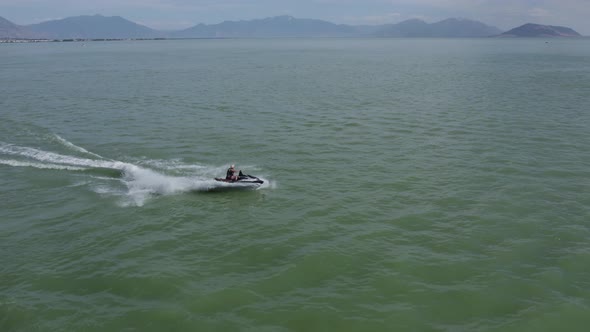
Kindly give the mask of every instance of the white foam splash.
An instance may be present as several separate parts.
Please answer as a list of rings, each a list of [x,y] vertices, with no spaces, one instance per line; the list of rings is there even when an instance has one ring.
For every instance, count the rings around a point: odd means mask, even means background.
[[[190,175],[182,176],[167,175],[151,169],[130,163],[112,160],[99,160],[65,155],[39,149],[8,144],[0,142],[0,154],[8,155],[25,160],[5,159],[0,159],[0,164],[18,167],[33,167],[42,169],[75,170],[110,169],[120,171],[122,178],[114,178],[123,184],[125,188],[117,189],[110,186],[96,185],[93,190],[102,195],[125,196],[122,206],[142,206],[151,197],[155,195],[169,195],[194,191],[207,191],[213,189],[230,187],[226,184],[213,180],[211,174],[218,174],[221,168],[186,164],[175,160],[168,162],[162,160],[146,161],[145,164],[152,164],[164,170],[174,170],[178,169],[191,171]],[[89,175],[89,177],[101,181],[105,179],[104,177]],[[87,150],[78,147],[74,150],[82,152]],[[265,184],[261,188],[268,188],[268,181],[264,180]],[[91,152],[87,151],[89,155],[96,155]],[[65,143],[69,143],[61,137]],[[105,178],[111,181],[113,178]]]

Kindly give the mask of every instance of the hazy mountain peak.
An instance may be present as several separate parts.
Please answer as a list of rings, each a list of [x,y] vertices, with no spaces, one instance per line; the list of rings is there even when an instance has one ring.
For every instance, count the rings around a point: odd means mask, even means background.
[[[289,21],[296,20],[296,18],[292,16],[288,15],[278,15],[280,16],[271,17],[268,19],[280,20],[284,20]]]
[[[98,14],[93,15],[85,15],[65,18],[58,20],[54,20],[32,25],[30,26],[32,30],[47,38],[64,39],[79,38],[83,39],[102,38],[152,38],[160,36],[161,33],[146,27],[127,20],[119,16],[113,16],[109,17]]]
[[[11,39],[28,38],[32,38],[33,35],[26,27],[20,26],[0,16],[0,39]]]
[[[435,23],[442,24],[468,24],[473,23],[485,25],[485,24],[475,20],[464,18],[448,18],[441,21]]]
[[[186,38],[238,38],[261,37],[331,37],[354,36],[355,28],[348,26],[337,25],[333,23],[325,21],[313,19],[300,19],[287,15],[282,15],[261,19],[257,19],[245,21],[226,21],[218,24],[208,25],[201,24],[172,34],[173,37]]]
[[[443,22],[477,22],[477,21],[471,19],[458,17],[454,17],[452,18],[448,18],[441,21],[438,23]]]
[[[543,25],[531,23],[527,23],[523,25],[510,30],[502,34],[501,36],[508,37],[577,37],[581,36],[579,33],[572,29],[567,27],[559,26]]]
[[[385,28],[380,30],[376,34],[382,37],[445,37],[449,38],[458,37],[482,37],[500,34],[502,32],[498,28],[492,27],[480,22],[468,19],[460,18],[449,18],[435,23],[429,24],[419,19],[412,19],[401,22],[397,24],[389,25]]]
[[[405,20],[399,23],[397,23],[398,25],[401,24],[427,24],[424,20],[417,18],[413,18],[411,19]]]

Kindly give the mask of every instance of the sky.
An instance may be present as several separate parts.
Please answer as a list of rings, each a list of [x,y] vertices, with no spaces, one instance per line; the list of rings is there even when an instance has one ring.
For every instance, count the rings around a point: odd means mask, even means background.
[[[568,26],[585,35],[590,35],[590,0],[0,0],[0,16],[18,24],[23,25],[72,16],[101,14],[107,16],[121,16],[132,21],[157,29],[166,30],[183,29],[200,23],[213,24],[228,20],[246,20],[283,15],[288,15],[300,18],[309,18],[320,19],[336,23],[358,25],[366,24],[371,25],[400,22],[407,19],[420,18],[430,23],[453,17],[473,19],[507,30],[526,23],[533,23]]]

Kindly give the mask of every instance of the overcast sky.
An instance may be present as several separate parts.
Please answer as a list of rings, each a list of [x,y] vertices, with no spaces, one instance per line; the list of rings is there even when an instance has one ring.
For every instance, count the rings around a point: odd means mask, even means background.
[[[453,17],[474,19],[506,30],[530,22],[534,23],[569,26],[585,35],[590,35],[590,0],[0,0],[0,16],[19,24],[27,24],[72,16],[100,14],[108,16],[118,15],[138,23],[157,29],[176,29],[185,28],[200,23],[212,24],[228,20],[244,20],[281,15],[289,15],[299,18],[312,18],[347,24],[371,24],[396,23],[411,18],[420,18],[430,23],[443,19]]]

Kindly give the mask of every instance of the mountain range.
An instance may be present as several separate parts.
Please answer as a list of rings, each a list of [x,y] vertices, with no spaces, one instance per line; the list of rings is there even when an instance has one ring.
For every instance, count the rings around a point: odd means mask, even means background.
[[[563,27],[541,26],[527,24],[504,33],[498,28],[473,20],[452,18],[430,24],[418,19],[413,19],[394,24],[371,26],[357,26],[338,24],[316,19],[300,19],[289,16],[281,16],[243,21],[227,21],[217,24],[201,24],[182,30],[166,32],[156,30],[127,20],[119,16],[107,17],[100,15],[79,16],[22,26],[0,17],[0,39],[139,39],[162,38],[253,38],[276,37],[414,37],[447,38],[505,36],[534,36],[536,31],[539,36],[580,36],[574,30]]]
[[[237,38],[260,37],[333,37],[356,36],[360,34],[354,26],[343,25],[339,25],[325,21],[313,19],[299,19],[289,16],[278,16],[268,18],[245,21],[227,21],[217,24],[208,25],[200,24],[190,28],[181,31],[171,32],[170,35],[176,38]]]

